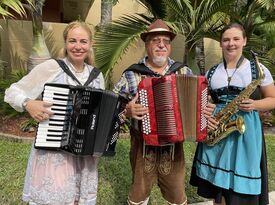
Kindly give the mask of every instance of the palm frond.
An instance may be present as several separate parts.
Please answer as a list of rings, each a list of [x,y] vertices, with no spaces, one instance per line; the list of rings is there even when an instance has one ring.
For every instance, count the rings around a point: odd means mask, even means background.
[[[139,3],[144,6],[149,13],[156,18],[164,19],[167,15],[166,7],[164,3],[166,1],[162,0],[138,0]]]
[[[20,15],[22,17],[23,15],[26,16],[26,13],[24,8],[20,0],[4,0],[0,3],[0,7],[5,10],[10,9],[14,11]],[[14,15],[9,12],[7,13],[4,12],[4,13],[0,13],[3,15],[4,14],[4,16],[7,15],[9,17],[14,17]]]
[[[118,19],[96,31],[95,36],[95,46],[94,44],[95,52],[96,66],[101,69],[104,74],[105,72],[105,77],[109,74],[116,63],[127,50],[129,46],[136,42],[139,36],[147,27],[153,19],[140,14],[136,16],[130,15],[124,16]]]
[[[224,12],[232,3],[232,1],[230,0],[203,0],[196,10],[196,21],[197,23],[196,28],[200,27],[206,22],[210,20],[212,16],[216,14],[218,12]]]
[[[267,9],[268,10],[274,10],[275,9],[275,5],[274,0],[255,0],[260,6]]]
[[[32,6],[32,0],[28,0],[24,1],[27,3],[22,3],[22,0],[2,0],[0,3],[0,15],[4,18],[6,17],[13,18],[15,17],[12,12],[8,11],[11,10],[18,14],[22,17],[24,16],[26,17],[27,15],[24,6],[25,5],[27,4]]]
[[[3,9],[2,5],[0,5],[0,14],[3,18],[8,17],[14,17],[14,15],[4,8]]]
[[[168,14],[166,18],[169,21],[175,22],[176,23],[178,27],[182,27],[182,30],[186,31],[190,29],[190,20],[192,19],[193,13],[193,8],[189,0],[166,0],[165,3],[166,7],[167,5]]]

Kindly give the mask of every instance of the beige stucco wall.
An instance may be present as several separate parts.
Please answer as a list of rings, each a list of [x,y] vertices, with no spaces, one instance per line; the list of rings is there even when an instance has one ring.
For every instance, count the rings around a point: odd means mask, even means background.
[[[31,50],[32,44],[32,25],[30,21],[9,20],[6,22],[0,19],[0,24],[3,29],[0,29],[1,41],[1,59],[7,63],[4,63],[7,71],[3,71],[8,73],[12,71],[17,70],[21,68],[26,68],[26,62]],[[62,32],[66,24],[54,23],[50,23],[44,22],[44,32],[47,46],[50,52],[53,57],[57,57],[57,55],[61,49],[63,45]]]
[[[222,53],[219,42],[215,41],[211,39],[206,38],[204,39],[205,55],[206,62],[205,66],[207,70],[208,69],[214,65],[214,64],[219,63],[222,59]]]
[[[21,68],[26,67],[26,62],[31,50],[32,42],[32,29],[30,21],[16,20],[10,20],[6,23],[2,20],[0,20],[1,30],[0,28],[1,42],[1,46],[2,50],[0,54],[1,60],[6,61],[6,73]],[[63,45],[62,33],[66,24],[44,22],[44,31],[46,38],[46,43],[53,57],[57,57],[58,52],[60,51]],[[123,55],[114,68],[113,75],[113,81],[116,82],[125,68],[126,69],[131,64],[136,62],[145,55],[144,43],[140,40],[136,45],[128,49],[127,53]],[[127,14],[133,14],[134,12],[143,13],[147,11],[144,8],[134,0],[120,0],[118,4],[113,7],[113,19],[116,19],[122,15]],[[220,51],[219,44],[206,38],[205,40],[206,68],[208,68],[220,60]],[[172,58],[178,61],[182,61],[184,54],[184,38],[178,35],[172,43],[173,48],[172,51]],[[95,1],[85,21],[94,26],[100,22],[100,0],[95,0]],[[3,70],[0,70],[0,77],[4,74]]]

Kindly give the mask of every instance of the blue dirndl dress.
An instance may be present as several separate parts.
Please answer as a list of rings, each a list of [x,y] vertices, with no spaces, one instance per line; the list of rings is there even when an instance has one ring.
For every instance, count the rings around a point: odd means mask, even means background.
[[[266,161],[265,146],[263,136],[262,124],[259,115],[260,114],[256,111],[247,112],[239,111],[230,118],[233,120],[238,116],[242,116],[245,124],[245,131],[242,135],[237,131],[232,132],[232,133],[213,146],[209,146],[204,143],[198,143],[196,153],[194,158],[190,182],[191,185],[198,187],[198,193],[204,197],[217,199],[218,192],[222,190],[230,190],[238,194],[253,195],[259,195],[264,194],[263,198],[266,198],[262,201],[268,201],[266,167]],[[244,88],[233,86],[226,87],[211,91],[211,95],[216,105],[215,113],[223,109],[228,101],[229,102],[241,92]],[[259,91],[257,87],[252,98],[259,98],[255,97]],[[266,204],[269,202],[258,203],[261,204]]]

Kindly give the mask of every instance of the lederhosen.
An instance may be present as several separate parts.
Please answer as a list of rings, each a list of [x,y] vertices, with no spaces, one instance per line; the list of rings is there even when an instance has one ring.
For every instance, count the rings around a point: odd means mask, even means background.
[[[185,176],[184,163],[184,156],[182,143],[177,143],[166,146],[152,146],[144,145],[141,132],[137,129],[131,128],[130,132],[131,136],[131,142],[130,159],[132,171],[132,187],[128,196],[128,204],[143,204],[149,197],[153,185],[157,182],[161,190],[163,197],[169,202],[175,204],[184,204],[186,200],[184,180]],[[124,72],[131,71],[140,74],[144,78],[149,77],[161,77],[152,71],[143,64],[134,64]],[[177,72],[177,71],[184,66],[180,63],[176,62],[169,69],[166,75]]]

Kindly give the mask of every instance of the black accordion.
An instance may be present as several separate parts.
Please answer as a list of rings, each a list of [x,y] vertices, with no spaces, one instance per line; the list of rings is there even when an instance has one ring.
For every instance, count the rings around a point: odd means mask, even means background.
[[[126,104],[126,99],[122,96],[111,91],[93,88],[85,86],[76,86],[60,84],[46,83],[42,95],[42,100],[54,103],[49,110],[55,114],[49,118],[51,119],[39,123],[34,144],[35,148],[40,149],[63,150],[78,155],[109,156],[115,155],[115,147],[119,135],[122,116],[121,116]]]

